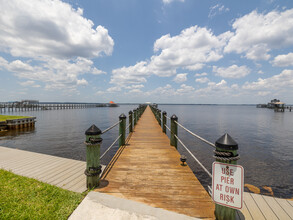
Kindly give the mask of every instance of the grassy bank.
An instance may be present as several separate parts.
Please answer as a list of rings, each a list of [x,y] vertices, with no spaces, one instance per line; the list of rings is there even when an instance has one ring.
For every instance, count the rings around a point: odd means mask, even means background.
[[[11,119],[17,119],[26,118],[30,118],[27,116],[16,116],[4,115],[0,115],[0,121],[5,121]]]
[[[0,219],[67,219],[82,200],[86,194],[75,193],[47,184],[38,181],[30,178],[20,176],[0,169]]]

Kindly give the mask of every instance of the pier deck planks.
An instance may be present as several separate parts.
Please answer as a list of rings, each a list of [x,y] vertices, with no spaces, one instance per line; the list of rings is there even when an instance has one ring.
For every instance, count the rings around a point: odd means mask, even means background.
[[[0,169],[4,169],[12,172],[16,174],[36,179],[40,181],[55,185],[68,190],[81,193],[87,190],[86,185],[86,178],[84,172],[86,166],[86,162],[64,158],[32,152],[9,148],[4,147],[0,147]]]
[[[194,175],[189,166],[181,166],[180,155],[176,149],[170,146],[168,137],[162,131],[149,107],[148,107],[138,122],[131,137],[129,142],[125,147],[110,170],[103,177],[103,181],[108,183],[108,185],[95,190],[112,195],[145,203],[151,206],[165,209],[179,213],[195,217],[209,219],[214,219],[214,203],[206,191]]]

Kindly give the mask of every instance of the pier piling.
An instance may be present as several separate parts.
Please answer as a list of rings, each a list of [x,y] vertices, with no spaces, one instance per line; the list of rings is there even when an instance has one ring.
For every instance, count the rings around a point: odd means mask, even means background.
[[[215,142],[216,150],[214,151],[215,155],[216,161],[219,162],[230,164],[237,164],[237,161],[239,157],[237,152],[238,148],[238,145],[229,134],[225,134],[221,137]],[[217,204],[215,204],[215,216],[217,220],[234,220],[236,217],[236,210],[231,208],[227,207]]]
[[[101,133],[101,130],[94,125],[93,125],[85,132],[86,138],[86,142],[85,140],[86,148],[86,166],[85,175],[87,176],[86,185],[88,189],[91,189],[98,186],[99,184],[99,180],[100,180],[99,176],[101,172],[100,157],[100,146],[102,142],[102,138],[100,137]]]

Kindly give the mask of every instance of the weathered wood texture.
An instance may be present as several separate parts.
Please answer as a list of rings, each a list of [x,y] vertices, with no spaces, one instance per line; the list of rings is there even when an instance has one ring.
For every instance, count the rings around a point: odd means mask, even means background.
[[[9,148],[4,147],[0,147],[0,168],[10,171],[16,174],[36,179],[40,181],[48,183],[71,191],[78,192],[84,192],[86,189],[86,178],[84,172],[86,166],[85,162],[53,156],[31,152]]]
[[[115,196],[142,202],[152,206],[165,209],[187,215],[201,218],[214,219],[214,204],[206,191],[196,178],[191,170],[188,166],[181,166],[180,155],[176,149],[170,146],[170,142],[168,138],[162,131],[149,107],[148,107],[138,122],[130,139],[127,145],[123,147],[116,155],[110,170],[106,171],[101,181],[107,186],[95,190]]]
[[[238,211],[237,215],[237,219],[246,220],[254,219],[257,220],[266,220],[266,219],[270,220],[279,219],[283,220],[288,220],[293,219],[293,204],[291,200],[282,199],[268,196],[245,192],[244,195],[244,202],[242,210]]]

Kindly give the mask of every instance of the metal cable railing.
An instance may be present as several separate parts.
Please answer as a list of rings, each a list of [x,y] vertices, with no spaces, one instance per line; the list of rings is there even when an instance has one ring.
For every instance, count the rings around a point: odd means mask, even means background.
[[[165,126],[170,132],[171,134],[171,129],[166,125]]]
[[[165,117],[170,120],[170,117],[166,116]]]
[[[181,144],[186,150],[193,158],[203,169],[212,179],[212,175],[204,166],[192,153],[184,144],[178,137],[177,135],[174,135]]]
[[[102,130],[102,134],[103,134],[110,130],[116,126],[121,122],[121,120],[119,121],[113,125],[103,131]]]
[[[105,155],[114,145],[119,139],[122,135],[121,133],[111,145],[109,148],[108,146],[108,148],[103,154],[100,158],[101,160]]]
[[[206,143],[211,146],[215,148],[216,148],[215,144],[214,144],[203,138],[197,135],[186,128],[182,125],[176,121],[174,122],[186,131],[195,137]]]

